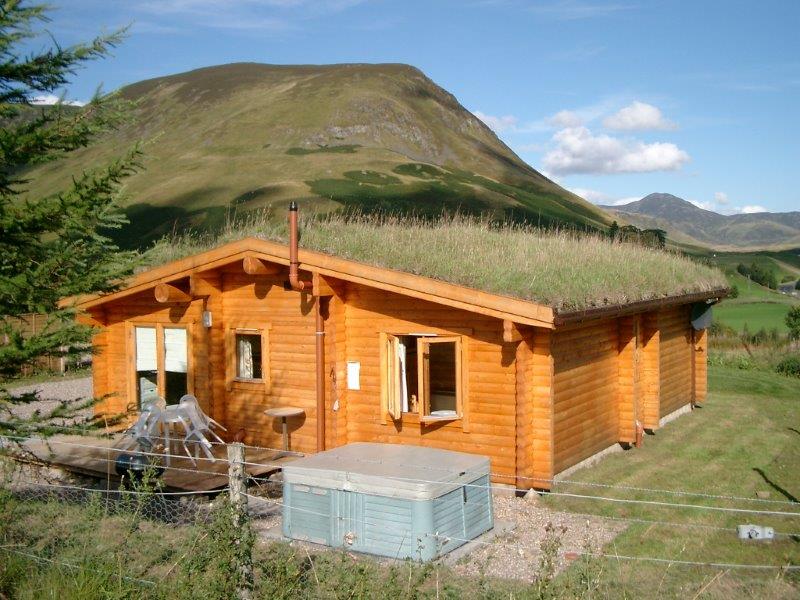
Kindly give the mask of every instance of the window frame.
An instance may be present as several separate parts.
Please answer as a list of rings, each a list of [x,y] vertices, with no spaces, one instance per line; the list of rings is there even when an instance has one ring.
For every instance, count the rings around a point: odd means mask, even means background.
[[[463,382],[461,336],[435,336],[417,338],[418,384],[418,394],[417,407],[420,421],[424,423],[432,423],[457,420],[463,418]],[[454,343],[455,361],[455,385],[456,415],[444,417],[430,415],[430,391],[429,358],[431,344]]]
[[[271,385],[270,358],[269,333],[272,324],[244,324],[240,323],[229,327],[226,338],[227,358],[226,378],[228,391],[237,389],[252,390],[262,387],[268,392]],[[239,334],[250,335],[261,335],[261,369],[262,377],[250,379],[238,377],[238,349],[237,338]]]
[[[406,422],[418,422],[422,425],[446,424],[460,422],[463,430],[468,432],[468,381],[466,363],[466,350],[467,342],[466,335],[447,332],[441,333],[425,332],[395,333],[379,332],[380,346],[380,377],[381,421],[384,425],[390,421],[397,423]],[[432,416],[426,413],[426,405],[429,406],[425,383],[425,359],[423,349],[432,343],[455,343],[456,372],[455,376],[456,390],[456,415],[444,417]],[[399,396],[399,381],[396,376],[399,360],[396,352],[393,348],[399,338],[408,336],[415,337],[417,346],[417,362],[418,394],[416,411],[402,412],[402,400]],[[396,380],[390,385],[392,379]]]
[[[165,350],[165,329],[182,329],[186,332],[187,374],[186,394],[195,394],[194,380],[193,331],[194,322],[190,323],[176,324],[171,323],[167,324],[149,321],[127,323],[127,336],[129,347],[128,354],[129,358],[129,374],[128,392],[129,402],[129,406],[135,406],[138,411],[142,409],[138,383],[136,331],[137,328],[151,328],[156,330],[156,388],[159,398],[165,399],[166,387]]]

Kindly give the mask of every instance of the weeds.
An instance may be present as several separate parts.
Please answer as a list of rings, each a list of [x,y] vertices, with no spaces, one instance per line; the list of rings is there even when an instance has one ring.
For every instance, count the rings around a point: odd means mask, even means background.
[[[788,336],[780,333],[775,327],[770,330],[763,328],[751,333],[746,326],[742,332],[738,332],[715,321],[709,331],[710,335],[709,365],[735,368],[741,370],[751,370],[768,371],[788,376],[800,377],[800,346]]]

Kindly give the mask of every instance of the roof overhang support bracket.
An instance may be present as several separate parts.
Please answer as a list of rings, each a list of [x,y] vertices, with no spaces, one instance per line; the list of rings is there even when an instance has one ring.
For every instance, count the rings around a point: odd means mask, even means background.
[[[280,274],[283,268],[279,265],[265,261],[255,256],[245,256],[242,263],[244,272],[249,275],[257,276],[274,275]]]
[[[154,295],[157,302],[164,304],[173,304],[190,303],[193,299],[192,295],[171,284],[162,283],[155,286],[154,291]]]
[[[326,277],[314,272],[312,275],[312,295],[316,297],[327,297],[337,295],[332,285]]]
[[[518,324],[510,320],[505,319],[503,322],[503,341],[506,343],[514,343],[522,341],[524,337]]]

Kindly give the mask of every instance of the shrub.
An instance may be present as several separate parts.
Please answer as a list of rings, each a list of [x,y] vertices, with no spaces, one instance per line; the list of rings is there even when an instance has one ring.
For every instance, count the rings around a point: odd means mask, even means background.
[[[776,371],[781,374],[794,377],[800,377],[800,355],[790,355],[780,361],[776,367]]]
[[[796,305],[789,310],[785,319],[785,322],[789,330],[789,335],[791,339],[800,339],[800,305]]]

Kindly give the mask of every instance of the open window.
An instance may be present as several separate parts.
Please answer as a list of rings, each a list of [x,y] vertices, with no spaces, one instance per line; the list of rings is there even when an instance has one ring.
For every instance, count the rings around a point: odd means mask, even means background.
[[[134,326],[135,380],[135,390],[137,402],[140,408],[157,401],[162,397],[168,405],[177,403],[182,396],[190,392],[188,337],[187,329],[183,327],[166,327],[159,325],[155,326]]]
[[[462,399],[462,375],[461,338],[457,336],[400,335],[382,334],[382,352],[384,372],[382,378],[382,388],[384,405],[389,416],[398,421],[404,413],[417,414],[422,422],[446,421],[459,419],[463,416]]]
[[[258,328],[250,328],[238,327],[230,330],[229,343],[229,386],[248,386],[253,384],[268,385],[269,381],[269,352],[268,327]]]

